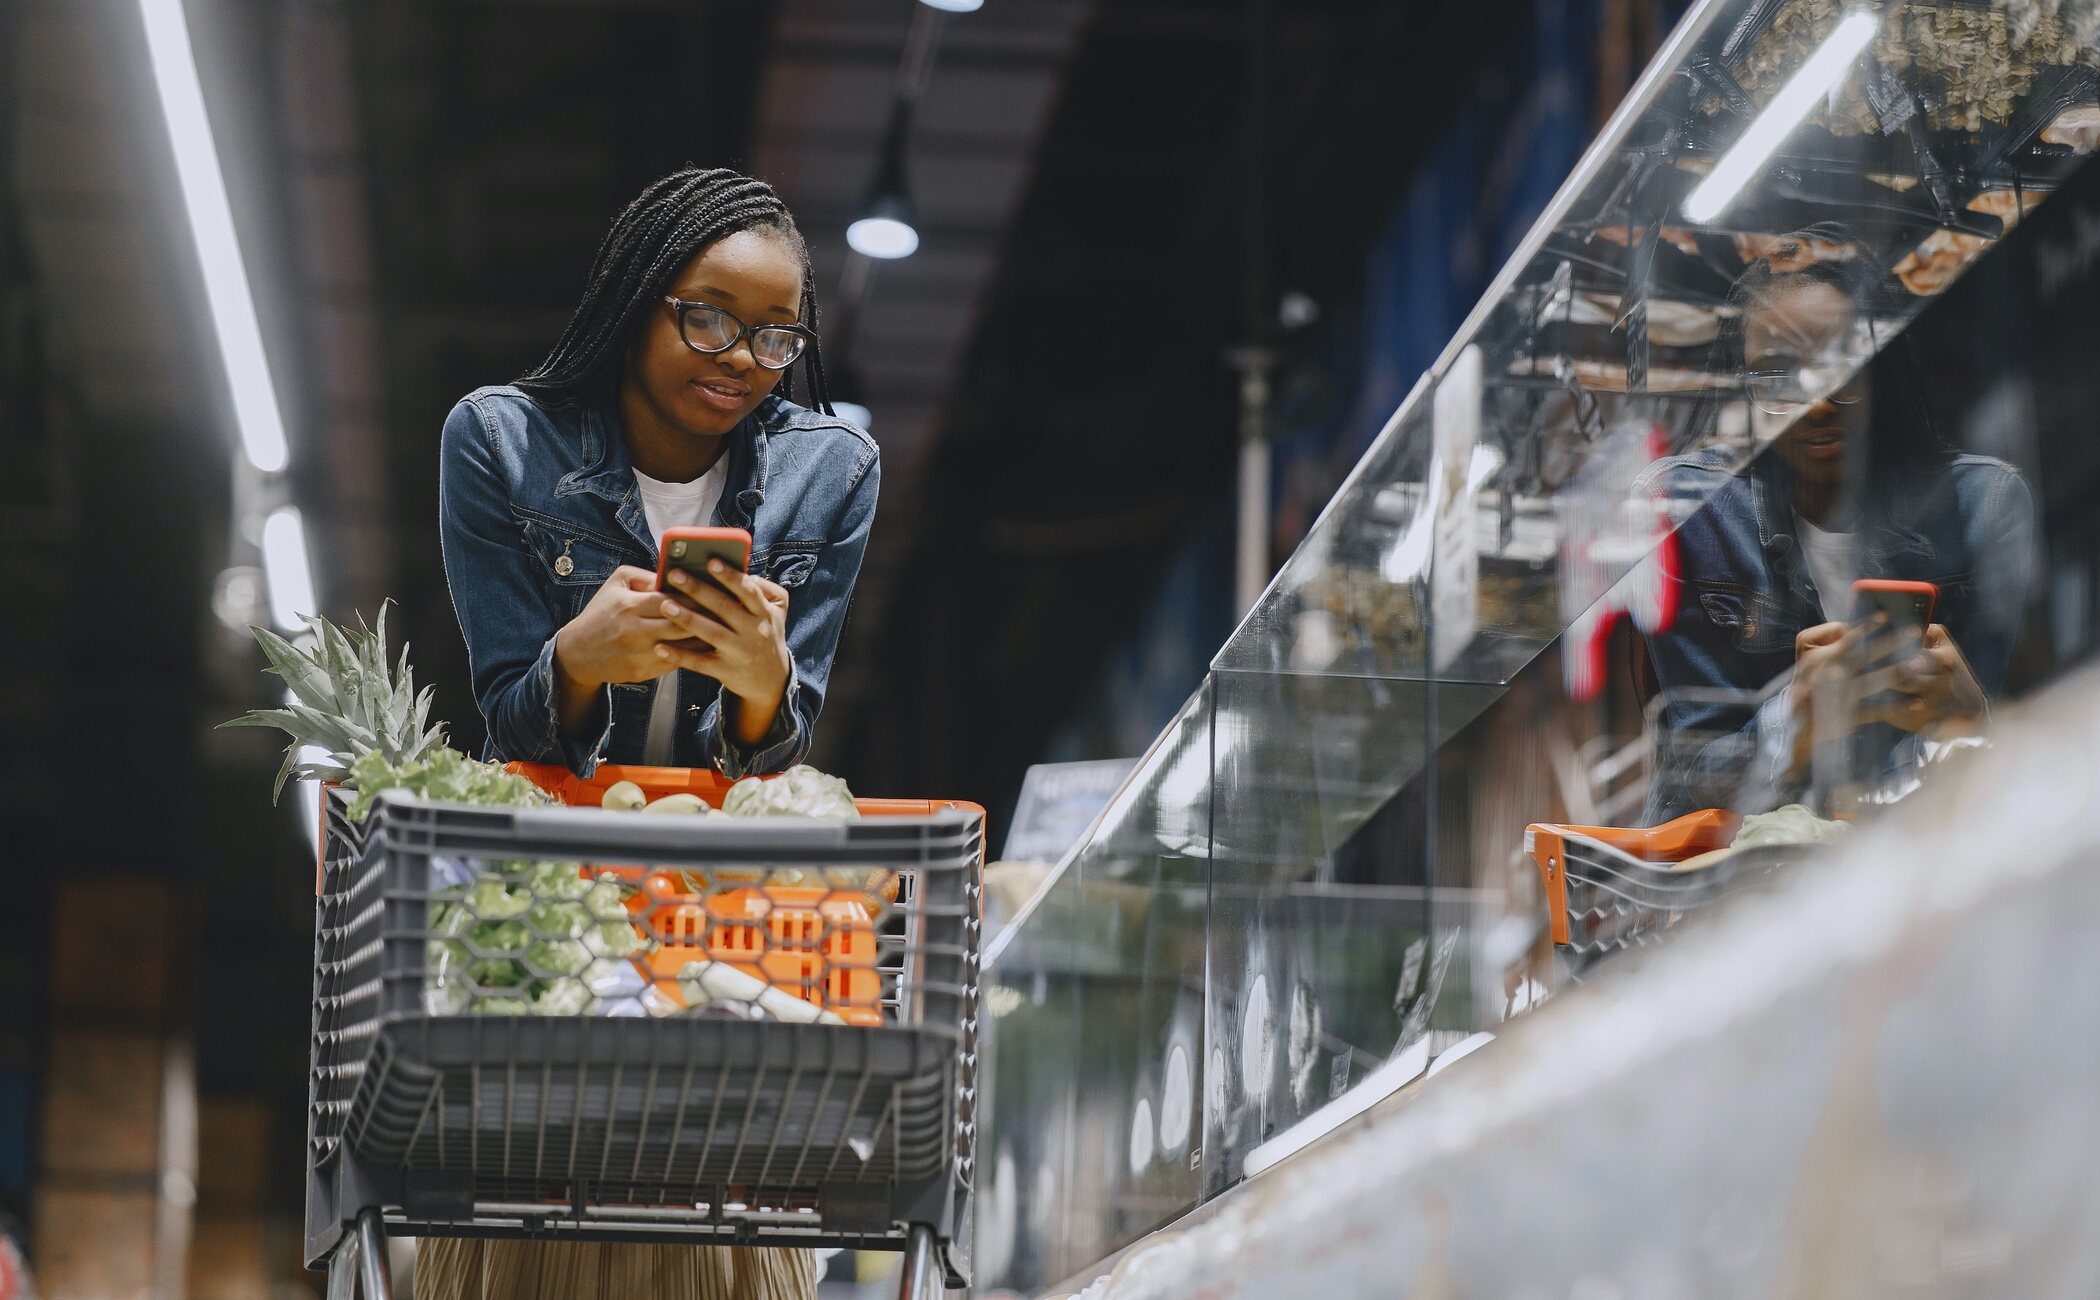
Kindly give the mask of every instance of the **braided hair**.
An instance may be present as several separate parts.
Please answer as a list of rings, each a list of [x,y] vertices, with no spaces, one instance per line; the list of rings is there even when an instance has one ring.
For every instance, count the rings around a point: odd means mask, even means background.
[[[687,167],[653,182],[617,216],[596,254],[583,298],[551,351],[537,366],[513,382],[542,405],[560,406],[574,403],[613,379],[644,314],[655,308],[678,272],[700,252],[729,234],[750,230],[772,232],[786,242],[800,262],[803,282],[798,320],[813,331],[818,328],[818,309],[807,245],[782,199],[769,184],[731,170]],[[805,406],[832,415],[819,343],[813,340],[799,362]]]

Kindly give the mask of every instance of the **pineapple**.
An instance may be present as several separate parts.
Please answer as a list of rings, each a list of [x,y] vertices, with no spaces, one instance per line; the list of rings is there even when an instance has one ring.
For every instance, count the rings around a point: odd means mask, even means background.
[[[430,759],[447,746],[445,724],[427,724],[433,689],[416,692],[405,644],[396,668],[389,673],[386,642],[386,606],[382,604],[375,629],[359,618],[356,629],[347,631],[318,616],[304,616],[313,636],[311,648],[303,648],[264,627],[251,628],[272,666],[270,670],[287,684],[292,698],[286,707],[253,711],[222,726],[279,727],[292,737],[273,789],[273,801],[291,776],[338,782],[351,782],[353,765],[370,754],[394,773]],[[301,750],[309,745],[328,751],[327,760],[301,762]]]

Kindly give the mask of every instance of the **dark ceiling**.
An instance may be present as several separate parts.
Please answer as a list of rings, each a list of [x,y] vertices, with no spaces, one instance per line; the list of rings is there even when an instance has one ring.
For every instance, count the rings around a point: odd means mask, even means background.
[[[1166,559],[1230,491],[1235,459],[1237,380],[1224,355],[1247,335],[1247,203],[1261,200],[1264,304],[1293,289],[1332,305],[1352,299],[1371,232],[1473,77],[1485,43],[1507,28],[1511,4],[1397,5],[1331,0],[1277,6],[1266,33],[1270,115],[1257,162],[1251,162],[1242,126],[1251,80],[1244,19],[1233,7],[1184,1],[1104,4],[1076,49],[1059,106],[1012,226],[958,385],[947,402],[928,499],[938,504],[903,564],[909,576],[892,601],[857,616],[874,625],[858,643],[890,675],[890,689],[831,725],[847,770],[876,771],[906,790],[968,795],[1003,813],[1022,775],[1151,598]]]

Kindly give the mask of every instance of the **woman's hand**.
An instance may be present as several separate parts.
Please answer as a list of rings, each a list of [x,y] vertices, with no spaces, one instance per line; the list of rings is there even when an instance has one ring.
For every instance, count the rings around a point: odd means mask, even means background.
[[[1972,732],[1985,710],[1985,695],[1945,626],[1934,623],[1928,627],[1918,652],[1875,675],[1894,693],[1873,704],[1871,718],[1913,733],[1931,733],[1937,737]]]
[[[1944,625],[1929,625],[1919,650],[1902,661],[1861,674],[1858,660],[1883,654],[1890,633],[1880,617],[1864,627],[1824,622],[1797,635],[1797,661],[1789,696],[1793,722],[1792,773],[1797,776],[1806,767],[1816,742],[1833,737],[1816,733],[1817,720],[1841,719],[1846,733],[1868,723],[1883,722],[1907,731],[1943,738],[1972,732],[1985,709],[1985,694]]]
[[[563,732],[575,738],[604,723],[594,716],[599,689],[609,683],[649,682],[674,668],[655,652],[662,643],[685,636],[681,629],[663,617],[654,574],[637,566],[619,566],[575,618],[556,632],[554,659],[557,680],[558,710]]]
[[[674,629],[670,636],[659,639],[653,650],[660,670],[681,667],[719,681],[726,696],[724,724],[746,744],[756,744],[771,730],[791,679],[793,663],[786,639],[789,596],[784,588],[766,579],[737,571],[714,559],[708,569],[721,588],[674,569],[669,580],[690,605],[660,594],[656,613]]]
[[[1827,622],[1804,629],[1796,637],[1797,661],[1788,691],[1792,731],[1790,774],[1797,777],[1806,769],[1818,740],[1816,720],[1832,717],[1852,718],[1854,682],[1852,656],[1863,630],[1840,622]]]

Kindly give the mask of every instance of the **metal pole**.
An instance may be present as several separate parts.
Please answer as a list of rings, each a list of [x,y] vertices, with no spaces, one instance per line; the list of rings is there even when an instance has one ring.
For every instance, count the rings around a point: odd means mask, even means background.
[[[1271,354],[1267,348],[1246,347],[1233,350],[1229,357],[1240,374],[1240,410],[1235,577],[1236,612],[1242,617],[1252,609],[1271,578],[1270,519],[1271,454],[1268,430]]]
[[[901,1279],[900,1300],[941,1300],[946,1290],[944,1269],[939,1259],[933,1229],[927,1225],[914,1223],[909,1228]]]
[[[385,1245],[385,1237],[379,1209],[367,1208],[360,1212],[357,1222],[357,1243],[360,1281],[364,1300],[392,1300],[390,1267]]]
[[[1229,355],[1240,376],[1240,412],[1235,573],[1236,607],[1242,618],[1251,610],[1270,580],[1270,509],[1271,455],[1268,424],[1273,353],[1268,346],[1272,308],[1267,280],[1266,147],[1269,82],[1269,0],[1247,0],[1245,11],[1246,94],[1242,129],[1244,202],[1241,215],[1244,289],[1244,343]]]

